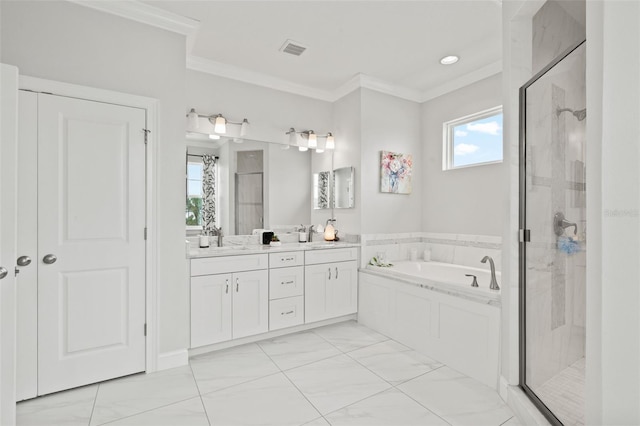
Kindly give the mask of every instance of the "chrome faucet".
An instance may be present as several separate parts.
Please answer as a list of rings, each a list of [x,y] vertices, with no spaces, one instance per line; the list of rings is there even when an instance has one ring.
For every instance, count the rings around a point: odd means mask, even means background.
[[[482,263],[486,263],[488,259],[490,264],[491,274],[491,278],[490,287],[488,287],[492,290],[500,290],[500,288],[497,282],[496,278],[495,265],[493,259],[489,256],[485,256],[481,261]]]
[[[215,224],[212,229],[214,235],[217,235],[218,239],[217,245],[218,247],[222,247],[223,245],[223,234],[222,227],[215,227]]]
[[[308,232],[308,242],[312,242],[314,233],[316,232],[315,229],[315,225],[310,225]]]

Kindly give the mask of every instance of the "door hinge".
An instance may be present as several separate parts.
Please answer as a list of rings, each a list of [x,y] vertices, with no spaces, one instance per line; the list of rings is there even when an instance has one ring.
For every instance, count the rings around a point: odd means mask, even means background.
[[[530,230],[526,229],[520,229],[519,232],[519,242],[530,242]]]
[[[148,136],[151,131],[147,129],[142,129],[144,133],[144,140],[145,146],[148,142]]]
[[[144,327],[144,336],[147,336],[147,325],[145,322]]]
[[[144,240],[147,240],[147,229],[145,226],[144,231]]]

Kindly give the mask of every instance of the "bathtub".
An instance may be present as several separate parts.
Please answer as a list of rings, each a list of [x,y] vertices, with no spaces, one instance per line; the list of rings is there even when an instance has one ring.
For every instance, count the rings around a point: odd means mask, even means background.
[[[401,261],[388,268],[369,266],[359,270],[358,309],[358,321],[364,325],[390,337],[423,354],[455,369],[497,390],[499,373],[500,311],[500,291],[489,289],[490,276],[489,265],[486,269],[436,262],[417,262]],[[480,287],[471,287],[472,278],[464,274],[476,275]],[[502,285],[500,274],[496,273],[498,283]]]
[[[439,262],[405,261],[394,262],[392,267],[379,267],[368,265],[367,270],[380,275],[395,278],[401,282],[412,284],[431,290],[497,306],[500,306],[500,290],[489,290],[489,285],[491,276],[488,263],[486,268],[478,268]],[[471,287],[472,279],[465,274],[476,275],[479,287]],[[496,277],[499,284],[501,283],[501,273],[496,270]]]

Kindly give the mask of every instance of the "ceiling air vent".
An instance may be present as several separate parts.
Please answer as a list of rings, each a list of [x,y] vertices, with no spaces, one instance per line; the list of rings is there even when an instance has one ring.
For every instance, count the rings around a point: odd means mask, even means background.
[[[294,55],[295,56],[300,56],[307,48],[301,44],[297,42],[291,40],[287,40],[282,46],[280,49],[282,52]]]

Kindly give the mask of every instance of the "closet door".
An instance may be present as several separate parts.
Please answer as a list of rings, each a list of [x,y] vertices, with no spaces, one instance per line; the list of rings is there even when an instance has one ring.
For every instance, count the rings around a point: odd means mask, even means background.
[[[144,239],[145,217],[145,110],[52,95],[38,94],[38,395],[44,394],[96,382],[145,370],[145,246]]]

